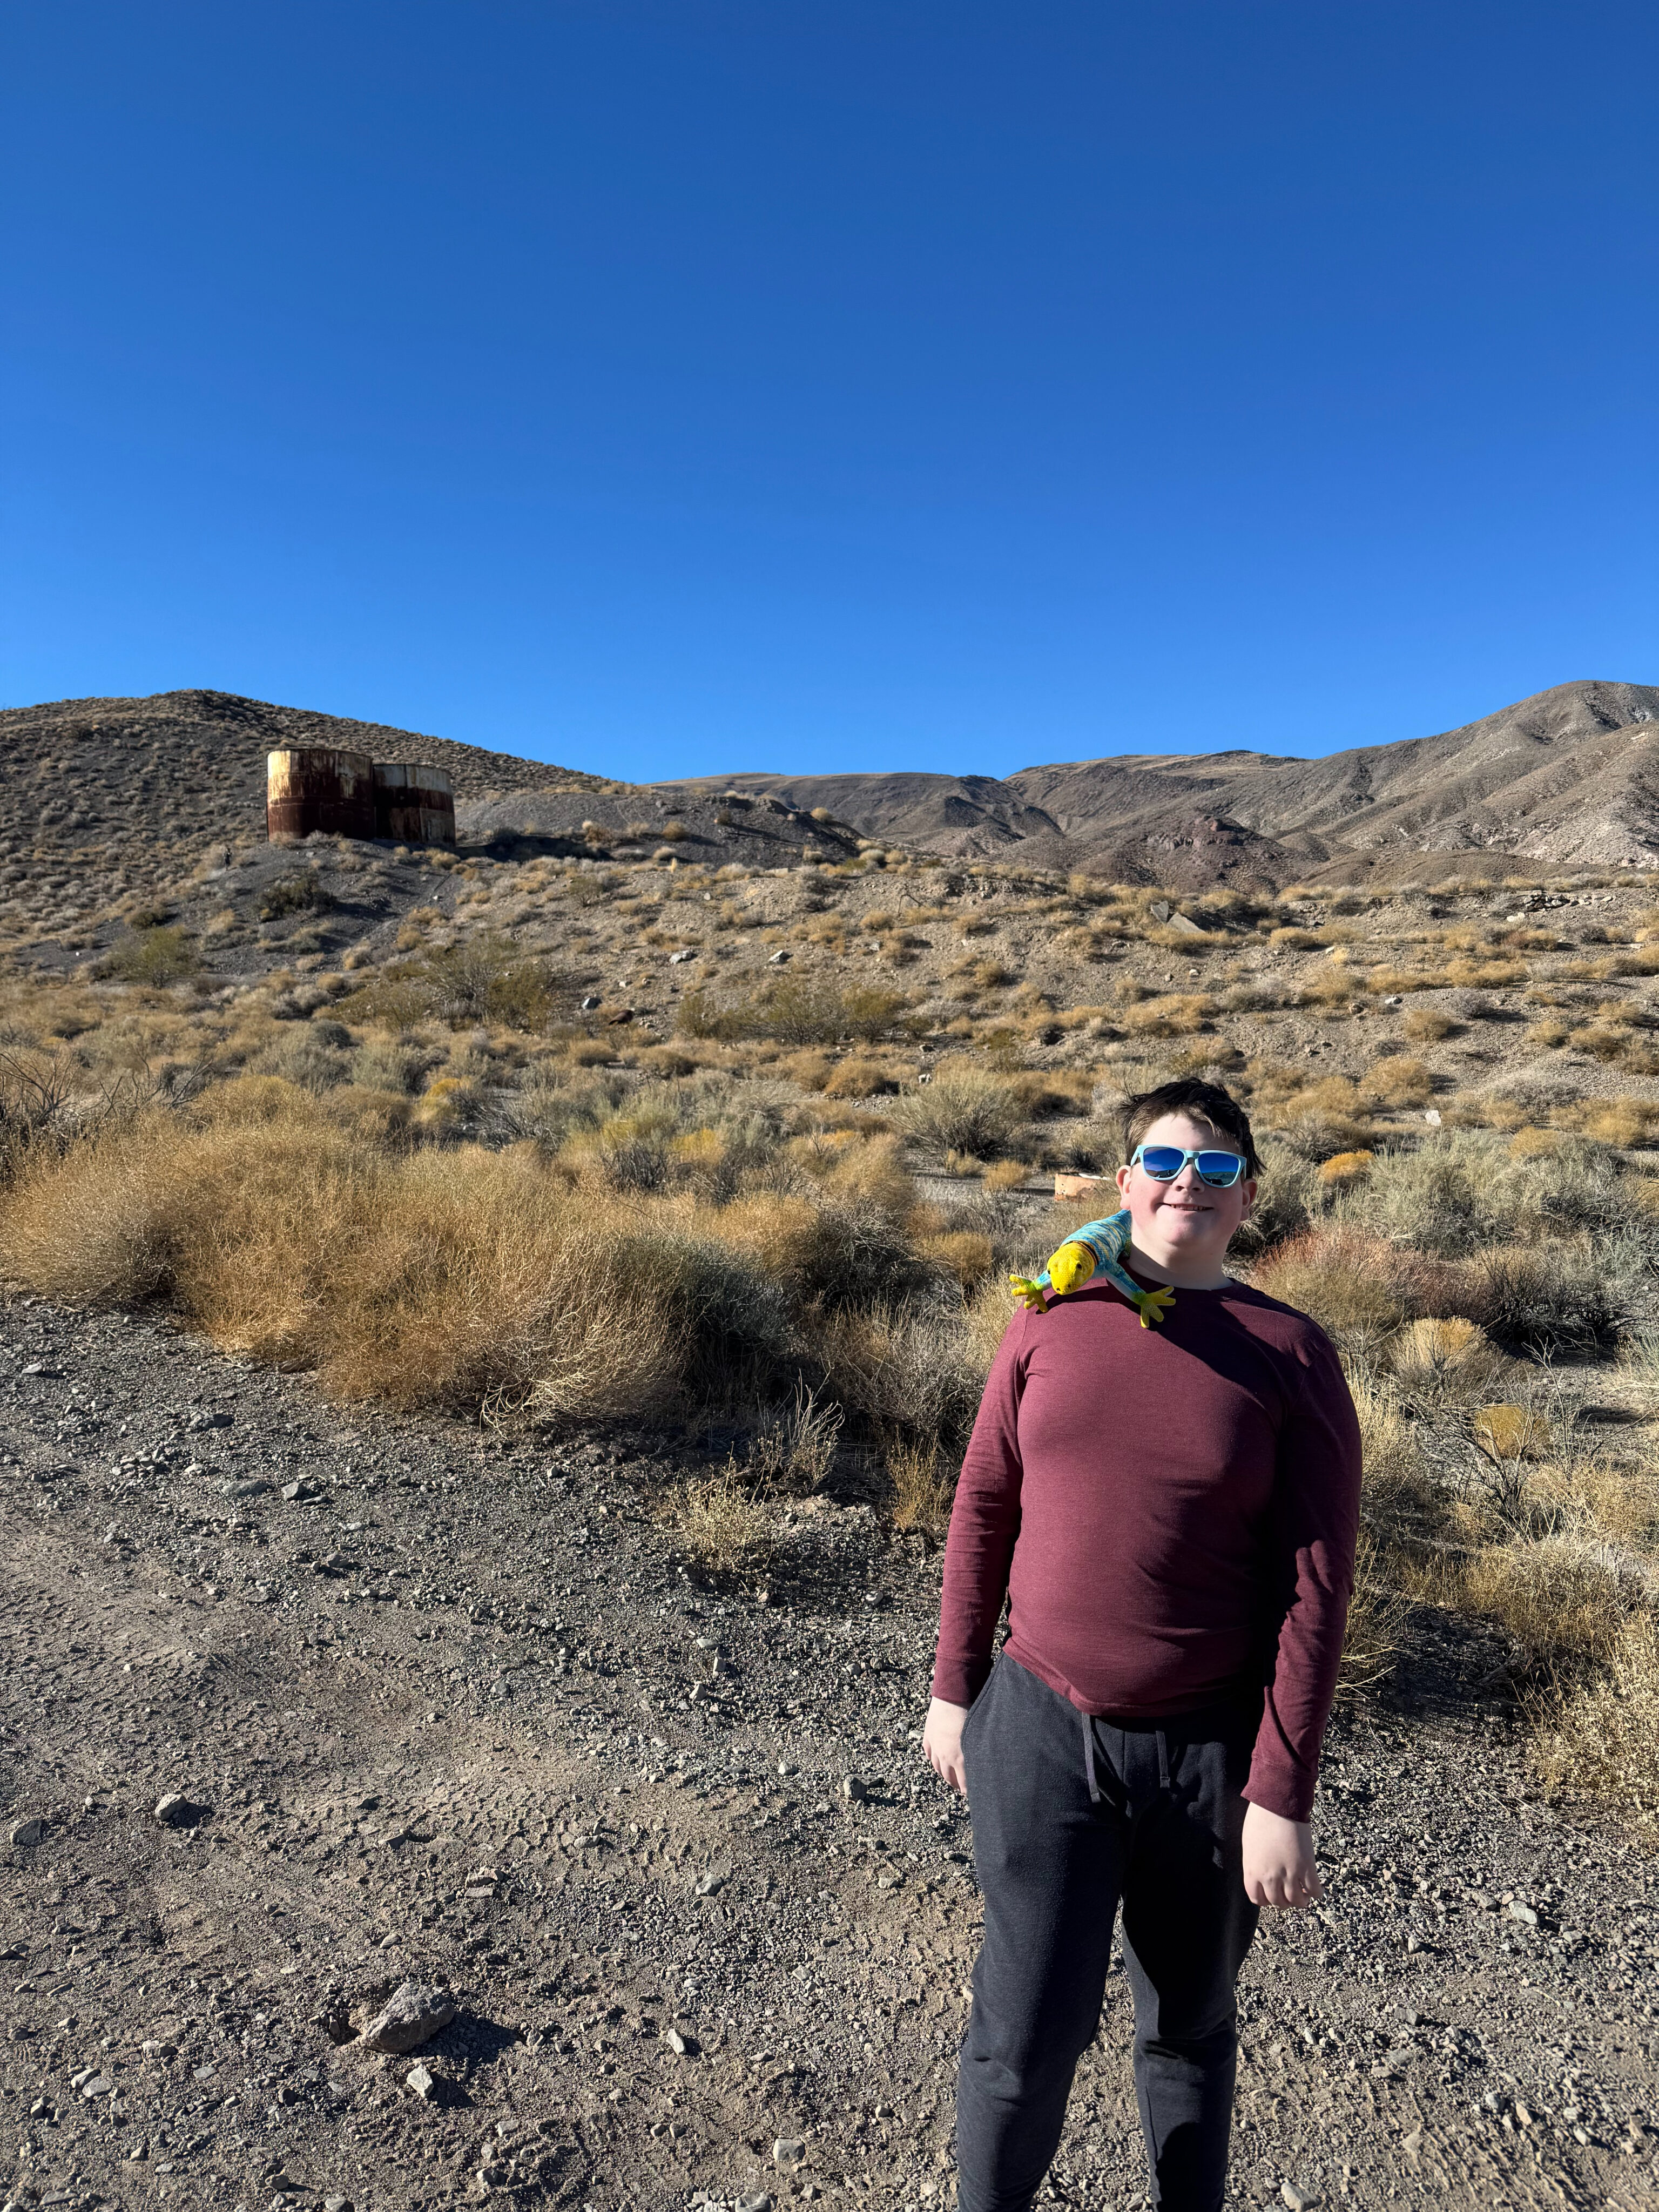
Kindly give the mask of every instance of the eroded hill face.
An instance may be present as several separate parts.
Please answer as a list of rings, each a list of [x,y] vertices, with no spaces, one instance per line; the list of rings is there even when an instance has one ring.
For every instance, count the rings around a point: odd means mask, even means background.
[[[830,809],[860,831],[955,857],[1000,858],[1133,883],[1280,884],[1293,879],[1436,881],[1455,855],[1463,872],[1501,875],[1518,859],[1586,867],[1645,866],[1659,858],[1659,687],[1591,681],[1558,686],[1449,733],[1306,760],[1247,751],[1128,756],[1024,769],[1005,779],[902,774],[805,777],[761,773],[732,779],[738,787]]]

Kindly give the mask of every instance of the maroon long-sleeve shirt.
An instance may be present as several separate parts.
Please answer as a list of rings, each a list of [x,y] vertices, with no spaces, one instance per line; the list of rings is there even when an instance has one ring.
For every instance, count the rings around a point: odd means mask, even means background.
[[[1006,1653],[1085,1712],[1139,1723],[1172,1718],[1240,1695],[1262,1700],[1247,1798],[1289,1819],[1309,1819],[1352,1590],[1361,1468],[1358,1419],[1333,1346],[1312,1320],[1245,1285],[1231,1283],[1215,1291],[1180,1289],[1163,1325],[1148,1329],[1110,1285],[1095,1284],[1011,1322],[993,1366],[957,1487],[947,1542],[934,1695],[968,1706],[987,1679],[1005,1595],[1010,1606]]]

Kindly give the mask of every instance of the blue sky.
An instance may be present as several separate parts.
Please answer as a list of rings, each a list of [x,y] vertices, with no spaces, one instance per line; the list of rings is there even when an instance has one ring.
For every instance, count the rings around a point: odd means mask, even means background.
[[[1307,754],[1448,727],[1550,684],[1582,677],[1659,680],[1659,276],[1650,108],[1659,26],[1651,5],[1100,4],[925,0],[289,0],[276,7],[21,0],[0,19],[1,296],[8,338],[0,390],[0,703],[208,685],[641,778],[753,769],[1012,768],[1100,753],[1246,746]]]

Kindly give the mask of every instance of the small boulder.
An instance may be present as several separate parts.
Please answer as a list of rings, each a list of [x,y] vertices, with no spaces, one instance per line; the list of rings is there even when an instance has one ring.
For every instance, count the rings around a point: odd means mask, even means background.
[[[29,1817],[15,1822],[9,1830],[9,1841],[12,1846],[19,1848],[30,1848],[43,1843],[47,1831],[47,1822],[42,1817]]]
[[[457,2017],[458,2004],[449,1990],[409,1981],[397,1990],[377,2016],[362,2031],[359,2042],[365,2047],[393,2055],[402,2055],[414,2050],[449,2025]]]
[[[206,1818],[207,1808],[197,1804],[180,1793],[170,1792],[163,1795],[154,1807],[154,1816],[161,1824],[175,1828],[194,1827]]]

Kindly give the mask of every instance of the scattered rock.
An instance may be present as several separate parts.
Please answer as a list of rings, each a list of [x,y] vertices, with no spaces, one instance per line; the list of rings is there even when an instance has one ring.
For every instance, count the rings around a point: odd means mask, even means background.
[[[770,956],[767,964],[776,966],[788,963],[793,956],[787,950],[780,950]]]
[[[81,2084],[79,2093],[83,2100],[89,2100],[107,2094],[114,2087],[114,2083],[109,2076],[100,2072],[94,2074]]]
[[[1310,2212],[1320,2202],[1317,2191],[1308,2185],[1285,2180],[1281,2184],[1280,2197],[1289,2212]]]
[[[1536,1928],[1539,1923],[1539,1917],[1535,1910],[1517,1900],[1511,1899],[1506,1906],[1506,1916],[1511,1920],[1530,1928]]]
[[[176,1828],[192,1827],[200,1824],[207,1816],[207,1808],[197,1804],[180,1793],[165,1793],[157,1802],[154,1808],[154,1817],[162,1825]]]
[[[696,2038],[672,2027],[665,2033],[665,2039],[669,2047],[678,2057],[694,2057],[699,2054],[700,2046]]]
[[[311,1477],[303,1477],[283,1486],[281,1493],[283,1499],[289,1502],[313,1502],[323,1494],[319,1485]]]
[[[430,2100],[434,2095],[437,2087],[437,2079],[424,2063],[417,2063],[404,2078],[404,2087],[423,2100]]]
[[[411,2051],[453,2021],[459,2008],[449,1990],[409,1981],[399,1986],[380,2013],[363,2030],[359,2042],[365,2047],[398,2056]]]
[[[228,1480],[221,1485],[222,1494],[232,1501],[244,1501],[270,1492],[271,1483],[262,1478],[250,1478]]]
[[[868,1791],[866,1784],[858,1778],[849,1776],[844,1779],[842,1787],[842,1793],[845,1800],[854,1802],[867,1802]]]
[[[780,2138],[775,2140],[773,2148],[774,2165],[785,2169],[797,2168],[805,2161],[806,2148],[804,2140],[797,2138]]]
[[[14,1824],[9,1832],[9,1842],[14,1847],[25,1848],[36,1846],[45,1839],[48,1824],[43,1817],[27,1817]]]
[[[695,1893],[700,1897],[708,1897],[714,1894],[725,1885],[726,1875],[717,1869],[711,1869],[700,1878],[696,1885]]]
[[[695,952],[690,950],[681,950],[670,955],[669,964],[673,965],[685,964],[696,957]]]

